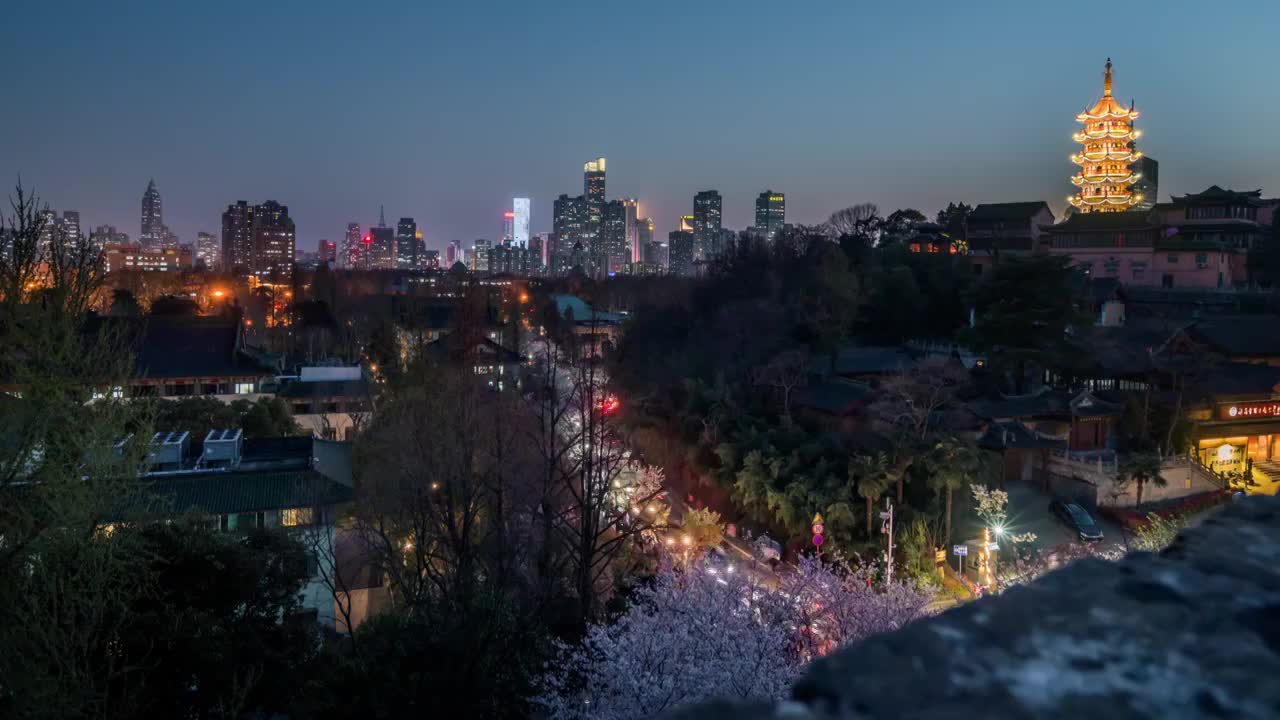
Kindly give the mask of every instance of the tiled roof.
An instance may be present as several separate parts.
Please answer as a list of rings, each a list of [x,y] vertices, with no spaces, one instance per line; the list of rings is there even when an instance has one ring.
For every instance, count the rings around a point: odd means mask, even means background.
[[[1208,345],[1217,351],[1230,356],[1280,356],[1280,316],[1269,314],[1208,317],[1198,322],[1187,331],[1193,338]]]
[[[277,393],[281,397],[291,399],[323,398],[332,397],[364,397],[369,395],[369,385],[367,381],[363,380],[341,380],[308,382],[294,381],[286,382]]]
[[[1049,210],[1048,204],[1044,201],[1031,201],[1027,202],[995,203],[986,203],[977,205],[969,215],[967,219],[969,223],[996,222],[1001,221],[1029,221],[1042,210]]]
[[[287,471],[263,472],[221,471],[154,476],[144,478],[137,494],[130,499],[128,504],[132,510],[167,515],[191,513],[218,515],[274,510],[288,508],[333,505],[351,501],[354,497],[354,489],[331,480],[313,469]]]
[[[863,383],[838,380],[816,383],[797,389],[792,402],[798,407],[805,407],[833,415],[844,415],[865,402],[871,393],[871,389]]]
[[[1222,188],[1216,185],[1212,185],[1202,193],[1188,194],[1181,196],[1171,196],[1171,200],[1175,205],[1198,204],[1210,204],[1227,202],[1240,204],[1255,205],[1261,204],[1261,190],[1249,191],[1235,191]]]
[[[85,332],[92,333],[107,327],[122,330],[134,351],[134,377],[158,379],[184,377],[256,377],[271,374],[272,370],[263,366],[241,351],[238,344],[238,320],[218,317],[160,316],[140,319],[94,317],[85,325]]]

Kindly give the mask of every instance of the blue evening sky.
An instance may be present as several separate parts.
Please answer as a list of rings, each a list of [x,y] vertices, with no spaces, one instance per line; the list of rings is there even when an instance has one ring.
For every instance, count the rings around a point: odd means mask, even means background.
[[[1280,1],[1259,0],[1099,3],[899,0],[895,2],[777,0],[596,2],[327,2],[75,2],[11,0],[2,13],[0,60],[6,70],[0,122],[0,179],[8,186],[19,172],[55,208],[80,210],[85,228],[107,222],[137,236],[141,194],[152,176],[162,192],[166,222],[187,242],[200,230],[218,233],[220,212],[230,201],[275,199],[291,206],[302,249],[341,236],[346,222],[374,223],[382,203],[390,221],[414,215],[433,246],[500,235],[501,215],[514,195],[533,198],[533,231],[549,230],[554,196],[582,192],[581,164],[598,155],[607,156],[609,196],[637,196],[664,238],[699,190],[717,188],[725,198],[725,226],[738,229],[751,223],[754,195],[767,188],[786,192],[788,221],[817,223],[837,208],[869,200],[887,211],[910,205],[931,215],[945,203],[1048,199],[1057,211],[1068,194],[1074,115],[1100,94],[1103,61],[1114,57],[1117,96],[1138,100],[1143,151],[1161,161],[1161,200],[1213,184],[1280,195]]]

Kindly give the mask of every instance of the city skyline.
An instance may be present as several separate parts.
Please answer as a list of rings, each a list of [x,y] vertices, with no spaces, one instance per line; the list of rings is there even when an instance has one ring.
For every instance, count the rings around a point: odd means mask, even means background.
[[[1010,7],[972,9],[932,4],[928,24],[893,8],[830,10],[820,16],[776,7],[769,22],[776,34],[806,37],[807,53],[759,53],[741,39],[766,27],[747,7],[697,9],[716,31],[709,37],[668,25],[662,3],[617,33],[599,37],[588,32],[598,20],[567,7],[505,6],[503,16],[537,36],[566,33],[600,52],[584,78],[628,77],[622,89],[600,86],[602,115],[573,112],[562,75],[577,51],[550,46],[532,63],[513,57],[508,28],[486,35],[496,51],[463,67],[461,46],[435,25],[478,31],[491,14],[451,7],[442,22],[428,24],[426,14],[318,7],[279,47],[229,52],[233,13],[83,6],[75,23],[56,22],[58,10],[24,5],[13,12],[17,24],[32,28],[0,52],[16,62],[39,51],[44,59],[15,80],[16,92],[31,101],[1,120],[9,183],[20,174],[53,207],[79,210],[85,226],[113,225],[136,233],[138,196],[152,177],[163,195],[165,223],[186,243],[217,229],[220,211],[238,200],[272,198],[290,206],[303,248],[341,235],[348,221],[371,226],[381,204],[395,217],[416,217],[429,249],[442,249],[450,240],[498,239],[494,221],[518,197],[531,198],[532,234],[551,230],[553,200],[562,193],[577,195],[583,159],[609,158],[609,197],[636,197],[659,237],[667,237],[697,191],[716,188],[724,199],[724,226],[737,230],[753,225],[754,199],[767,188],[787,194],[788,221],[812,224],[850,203],[873,202],[886,211],[912,206],[930,215],[951,201],[1045,200],[1060,214],[1070,187],[1073,118],[1099,97],[1104,59],[1113,57],[1121,102],[1138,101],[1143,151],[1161,161],[1160,201],[1217,183],[1243,190],[1280,188],[1280,170],[1260,160],[1280,151],[1273,129],[1280,101],[1263,90],[1280,57],[1264,30],[1280,21],[1280,10],[1265,2],[1235,3],[1226,17],[1203,5],[1169,8],[1158,16],[1138,8],[1114,10],[1117,22],[1140,29],[1121,46],[1104,34],[1082,38],[1064,29],[1062,9],[1019,7],[1020,21],[1044,29],[1024,36],[1009,32]],[[70,106],[96,106],[129,95],[137,76],[153,79],[171,100],[160,108],[124,102],[112,116],[72,126]],[[353,23],[419,43],[387,42],[388,54],[335,56],[327,51]],[[688,66],[713,93],[708,113],[664,113],[660,99],[678,95]],[[251,119],[219,110],[258,65],[281,77],[270,93],[253,91],[244,98],[259,110]],[[125,50],[103,59],[86,38],[109,32]],[[946,19],[965,17],[965,53],[955,54]],[[291,20],[286,9],[261,9],[263,28],[282,27]],[[180,49],[197,32],[212,50],[197,57]],[[1235,41],[1209,47],[1198,41],[1228,27]],[[1220,133],[1222,108],[1249,108],[1229,119],[1231,133]],[[139,41],[163,22],[166,32],[144,52]],[[894,96],[891,111],[869,111],[871,98]],[[491,113],[495,96],[528,112]],[[150,52],[170,52],[173,62],[154,68]],[[400,53],[399,46],[431,48],[419,57]],[[760,101],[760,86],[777,87],[772,102]],[[850,25],[874,29],[847,39]],[[359,97],[348,109],[330,98]],[[253,163],[270,150],[271,165]],[[663,52],[651,41],[662,31]]]

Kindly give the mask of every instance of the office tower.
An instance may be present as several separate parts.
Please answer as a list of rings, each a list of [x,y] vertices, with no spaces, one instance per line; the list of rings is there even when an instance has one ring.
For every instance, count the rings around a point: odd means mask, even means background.
[[[345,232],[343,250],[343,256],[346,268],[353,269],[359,268],[361,264],[361,258],[363,247],[362,237],[359,224],[357,223],[348,223]]]
[[[366,250],[366,257],[363,265],[368,269],[384,270],[396,268],[396,249],[395,228],[387,227],[384,223],[371,228],[365,238]]]
[[[80,217],[78,211],[64,211],[58,223],[61,236],[64,242],[69,243],[77,242],[81,238]]]
[[[690,230],[678,230],[669,233],[669,269],[672,274],[683,276],[689,276],[693,275],[694,259],[694,233]]]
[[[513,205],[514,220],[513,241],[518,246],[527,248],[530,240],[531,210],[531,203],[529,198],[513,198]]]
[[[514,221],[515,215],[513,211],[506,211],[503,215],[503,223],[500,244],[508,244],[512,243],[514,235]]]
[[[451,268],[456,263],[460,261],[460,255],[461,243],[457,239],[449,242],[445,249],[445,262],[446,268]]]
[[[441,269],[440,258],[440,251],[433,249],[429,249],[421,248],[420,253],[421,262],[420,267],[426,270],[437,270]]]
[[[632,252],[632,262],[652,262],[646,255],[648,246],[653,242],[654,225],[651,219],[647,218],[637,218],[635,225],[635,237]]]
[[[129,242],[129,237],[127,233],[119,232],[115,226],[107,225],[101,225],[94,228],[90,233],[90,241],[94,248],[102,250],[105,245],[110,244],[120,244]]]
[[[291,277],[296,251],[295,224],[289,215],[287,206],[269,200],[252,208],[252,245],[250,267],[252,273],[262,278],[281,280]]]
[[[757,196],[755,207],[755,227],[766,240],[773,240],[777,232],[781,230],[785,223],[785,194],[767,190]]]
[[[162,225],[162,240],[160,244],[162,249],[175,249],[179,247],[180,243],[179,236],[175,233],[166,225]]]
[[[533,269],[544,271],[549,267],[550,255],[554,237],[554,233],[544,232],[536,235],[531,238],[529,247],[530,253],[530,264]]]
[[[477,239],[474,244],[472,254],[471,270],[480,273],[485,273],[490,271],[490,262],[491,244],[489,240],[483,239]]]
[[[195,253],[196,264],[206,270],[211,270],[218,267],[219,257],[219,241],[215,235],[204,232],[198,232]]]
[[[737,243],[740,234],[730,229],[722,228],[720,235],[719,244],[717,255],[722,256],[729,254],[733,251]]]
[[[603,204],[606,199],[606,159],[601,157],[584,164],[584,196],[589,202]]]
[[[253,208],[244,201],[238,201],[228,207],[222,215],[222,231],[221,235],[222,247],[221,258],[223,271],[241,273],[249,269],[252,252],[252,234]]]
[[[162,215],[162,205],[160,196],[153,179],[150,180],[142,198],[141,209],[141,218],[140,241],[143,246],[159,247],[163,245],[165,237]]]
[[[600,249],[599,258],[596,262],[600,272],[606,274],[618,272],[624,264],[630,261],[630,251],[627,244],[626,229],[627,206],[623,200],[614,200],[605,203],[603,208],[600,235]],[[634,215],[634,205],[630,210]]]
[[[337,244],[332,241],[321,239],[318,244],[317,258],[320,263],[326,263],[331,266],[336,266],[337,258]]]
[[[412,269],[417,267],[418,258],[417,254],[418,238],[416,221],[410,217],[401,217],[398,223],[396,231],[396,247],[395,268],[400,269]]]
[[[694,199],[693,216],[694,249],[693,253],[695,262],[702,262],[719,255],[721,240],[721,216],[722,200],[718,191],[708,190],[696,194]]]
[[[590,230],[591,215],[590,206],[585,196],[570,197],[562,194],[553,202],[553,220],[554,242],[549,250],[550,256],[549,269],[555,272],[565,272],[573,268],[571,256],[576,245],[585,253],[593,236]]]
[[[623,206],[624,222],[624,239],[622,247],[622,256],[621,263],[636,263],[641,253],[641,247],[639,243],[638,212],[638,201],[633,198],[624,198],[620,200]]]

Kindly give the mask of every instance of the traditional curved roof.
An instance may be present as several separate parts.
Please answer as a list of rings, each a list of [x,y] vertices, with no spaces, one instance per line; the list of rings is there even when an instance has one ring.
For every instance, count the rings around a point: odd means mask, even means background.
[[[1090,109],[1078,115],[1077,120],[1082,122],[1112,118],[1133,120],[1138,117],[1139,113],[1131,107],[1126,108],[1112,96],[1112,64],[1109,57],[1105,66],[1104,81],[1104,94]]]

